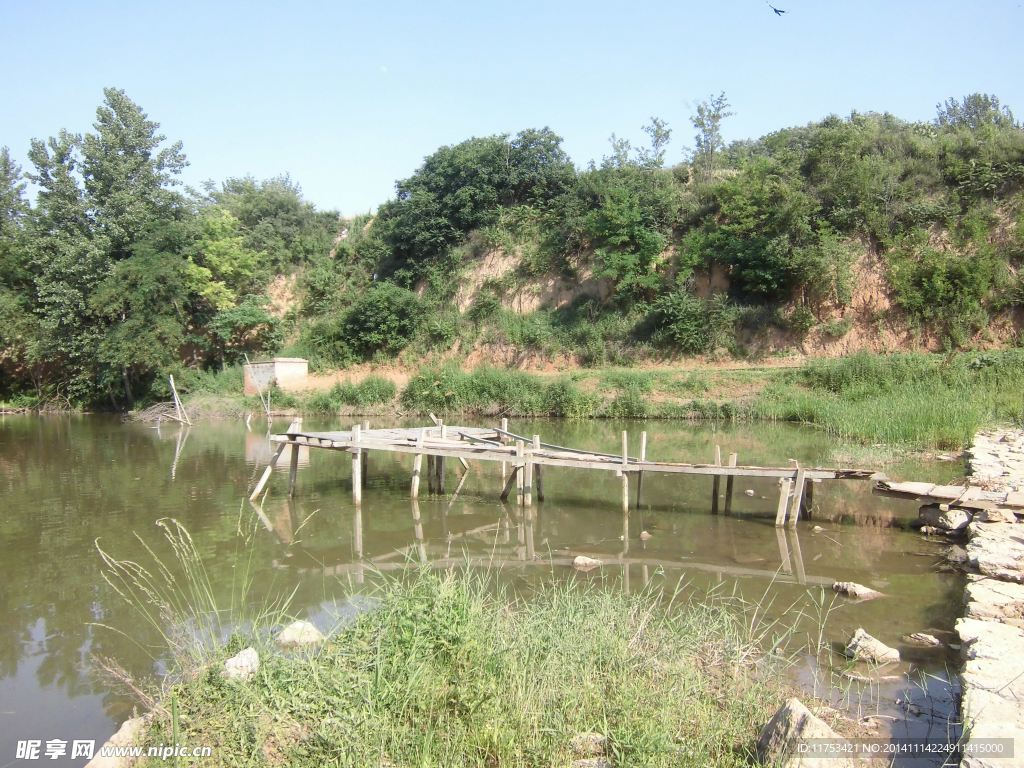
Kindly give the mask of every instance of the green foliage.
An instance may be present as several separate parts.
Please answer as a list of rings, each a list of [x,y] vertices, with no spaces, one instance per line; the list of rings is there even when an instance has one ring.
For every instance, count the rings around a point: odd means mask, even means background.
[[[735,330],[740,317],[740,310],[723,295],[717,295],[709,300],[702,300],[682,289],[662,297],[652,307],[658,332],[657,338],[664,339],[686,354],[699,354],[732,345],[735,340]]]
[[[716,155],[724,146],[721,134],[721,124],[724,119],[735,114],[728,111],[729,105],[724,91],[718,97],[711,96],[708,100],[695,104],[691,122],[697,131],[695,138],[694,167],[704,182],[711,182],[716,162]]]
[[[327,255],[339,230],[338,214],[334,212],[318,212],[313,205],[303,198],[300,186],[292,181],[289,176],[285,175],[259,182],[251,177],[231,178],[224,182],[219,190],[208,184],[209,200],[239,221],[238,234],[243,238],[242,245],[247,250],[259,253],[273,269],[284,271],[289,265]]]
[[[467,373],[455,366],[446,366],[438,369],[423,368],[409,383],[401,395],[401,402],[404,408],[421,413],[433,412],[438,414],[479,412],[518,416],[564,416],[570,418],[580,418],[593,415],[601,400],[596,396],[582,391],[570,379],[559,379],[552,381],[525,372],[484,367]]]
[[[948,251],[940,251],[928,246],[916,244],[912,247],[892,251],[887,259],[888,275],[897,302],[914,322],[920,323],[935,322],[942,326],[954,345],[963,347],[974,333],[988,324],[988,315],[983,304],[992,287],[995,274],[995,264],[991,254],[981,253],[969,259]]]
[[[813,312],[806,304],[800,304],[794,311],[789,320],[790,327],[799,334],[804,335],[818,325],[818,321]]]
[[[393,356],[402,350],[419,330],[426,308],[418,296],[413,292],[390,283],[379,283],[371,286],[339,317],[329,317],[318,321],[305,332],[304,343],[317,358],[320,364],[342,366],[358,360],[366,360],[378,352]]]
[[[283,340],[279,319],[271,315],[266,311],[263,300],[259,297],[250,296],[237,306],[231,306],[218,312],[209,323],[209,330],[218,347],[222,366],[228,362],[235,362],[247,353],[277,351]]]
[[[595,274],[615,281],[617,299],[628,300],[653,296],[664,283],[656,270],[659,265],[659,256],[666,248],[669,229],[678,215],[679,197],[667,172],[647,170],[628,165],[621,168],[603,168],[587,174],[581,181],[577,191],[591,209],[583,224],[583,232],[586,239],[593,244],[599,267]]]
[[[413,176],[397,183],[397,199],[381,206],[375,228],[390,250],[390,257],[382,267],[384,274],[393,275],[396,281],[407,284],[424,274],[430,262],[442,258],[451,247],[461,244],[469,231],[486,226],[494,221],[500,207],[510,208],[520,205],[543,205],[573,184],[576,174],[574,167],[560,146],[561,138],[546,128],[522,131],[514,137],[504,134],[472,139],[454,146],[443,147],[427,158]]]
[[[983,426],[1001,421],[1023,422],[1024,407],[1024,350],[1009,350],[990,356],[959,354],[947,357],[914,353],[881,356],[861,353],[845,358],[812,361],[800,371],[785,375],[779,382],[765,389],[748,414],[755,418],[785,419],[815,424],[840,437],[904,447],[957,449],[970,444],[973,435]]]

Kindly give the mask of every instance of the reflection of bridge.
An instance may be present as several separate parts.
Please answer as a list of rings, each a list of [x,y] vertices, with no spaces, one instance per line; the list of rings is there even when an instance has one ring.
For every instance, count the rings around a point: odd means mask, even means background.
[[[613,472],[622,479],[622,509],[629,513],[629,476],[635,474],[637,481],[637,506],[641,505],[643,477],[648,473],[713,476],[712,514],[718,513],[719,484],[723,475],[727,479],[724,513],[731,514],[734,477],[778,478],[781,488],[775,525],[795,524],[801,512],[809,509],[813,487],[808,481],[843,479],[871,479],[875,473],[867,470],[821,468],[740,466],[735,453],[730,455],[728,465],[722,465],[720,448],[716,448],[715,462],[710,464],[647,461],[646,456],[646,431],[641,436],[639,457],[628,456],[628,433],[623,431],[621,452],[614,454],[594,452],[543,443],[538,435],[529,438],[508,432],[507,418],[500,428],[489,429],[448,426],[435,419],[435,427],[370,430],[368,421],[347,431],[329,432],[302,432],[300,419],[296,419],[285,434],[271,436],[271,440],[280,444],[250,498],[256,500],[283,452],[291,447],[288,493],[293,494],[298,464],[298,448],[305,447],[347,452],[352,455],[353,498],[357,507],[361,502],[366,456],[370,450],[412,454],[414,458],[411,491],[412,499],[418,498],[423,456],[428,457],[428,490],[444,493],[445,463],[446,458],[458,459],[468,470],[468,460],[500,462],[512,470],[500,494],[505,500],[515,486],[519,507],[532,508],[534,492],[540,502],[544,500],[543,467],[564,467]]]
[[[356,561],[317,566],[316,572],[326,575],[351,575],[357,583],[363,583],[367,571],[396,571],[425,564],[438,569],[454,567],[508,569],[525,569],[530,567],[573,566],[576,555],[586,554],[600,560],[606,568],[621,568],[625,588],[629,589],[631,566],[640,567],[645,586],[649,580],[651,569],[666,568],[713,573],[721,580],[723,576],[765,578],[776,582],[831,586],[836,579],[806,575],[798,531],[775,528],[781,564],[778,570],[737,567],[730,565],[630,555],[630,515],[623,515],[622,550],[610,556],[584,547],[577,551],[555,550],[544,556],[537,555],[534,542],[535,510],[526,507],[517,513],[508,506],[505,514],[495,522],[458,533],[446,532],[443,539],[425,539],[419,503],[415,498],[411,503],[411,524],[414,543],[374,557],[364,558],[362,507],[358,505],[354,508],[353,551]],[[299,520],[294,500],[287,499],[288,522],[285,531],[274,525],[256,502],[250,502],[267,530],[280,541],[291,543],[295,534],[303,524]],[[453,554],[452,544],[478,537],[490,550],[489,555]],[[314,571],[313,567],[298,566],[296,572]],[[516,544],[512,545],[512,527],[516,528]]]

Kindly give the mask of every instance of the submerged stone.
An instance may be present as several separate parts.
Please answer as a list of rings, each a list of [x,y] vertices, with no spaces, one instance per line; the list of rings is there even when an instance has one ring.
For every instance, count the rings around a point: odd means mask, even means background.
[[[573,560],[573,566],[582,569],[589,569],[603,565],[603,561],[580,555]]]
[[[866,633],[862,628],[858,628],[854,635],[847,644],[844,652],[848,657],[866,661],[872,661],[883,663],[901,661],[899,652]]]
[[[926,633],[916,633],[904,637],[904,641],[917,645],[933,647],[941,646],[943,644],[935,637]]]
[[[278,636],[277,643],[283,647],[294,647],[302,645],[307,645],[319,643],[325,639],[322,633],[311,623],[307,621],[299,620],[286,627]]]
[[[852,582],[835,582],[832,586],[833,591],[847,596],[854,599],[862,601],[884,596],[882,593],[859,584]]]
[[[761,759],[766,764],[783,768],[854,768],[858,763],[856,759],[844,757],[824,758],[799,751],[800,744],[810,739],[840,739],[830,726],[810,712],[797,698],[791,698],[777,712],[761,732],[757,744]]]

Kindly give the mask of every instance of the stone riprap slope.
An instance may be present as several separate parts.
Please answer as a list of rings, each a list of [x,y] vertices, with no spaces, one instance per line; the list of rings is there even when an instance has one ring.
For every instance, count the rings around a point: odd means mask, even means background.
[[[966,564],[971,572],[965,595],[966,615],[955,624],[961,639],[963,656],[961,713],[969,739],[1013,738],[1017,752],[1012,759],[974,755],[965,757],[961,765],[973,768],[1005,768],[1009,765],[1024,765],[1024,527],[1007,512],[1004,522],[979,522],[991,517],[979,513],[967,526]],[[1015,491],[1024,488],[1024,430],[1001,429],[978,433],[968,455],[969,483],[996,491]]]

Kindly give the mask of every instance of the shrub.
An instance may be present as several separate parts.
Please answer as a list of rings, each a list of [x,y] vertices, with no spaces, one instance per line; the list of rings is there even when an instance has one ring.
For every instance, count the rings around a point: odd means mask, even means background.
[[[349,308],[345,315],[343,326],[346,341],[351,348],[366,359],[379,349],[394,355],[406,346],[419,327],[425,311],[422,301],[415,293],[390,283],[381,283],[373,286]]]

